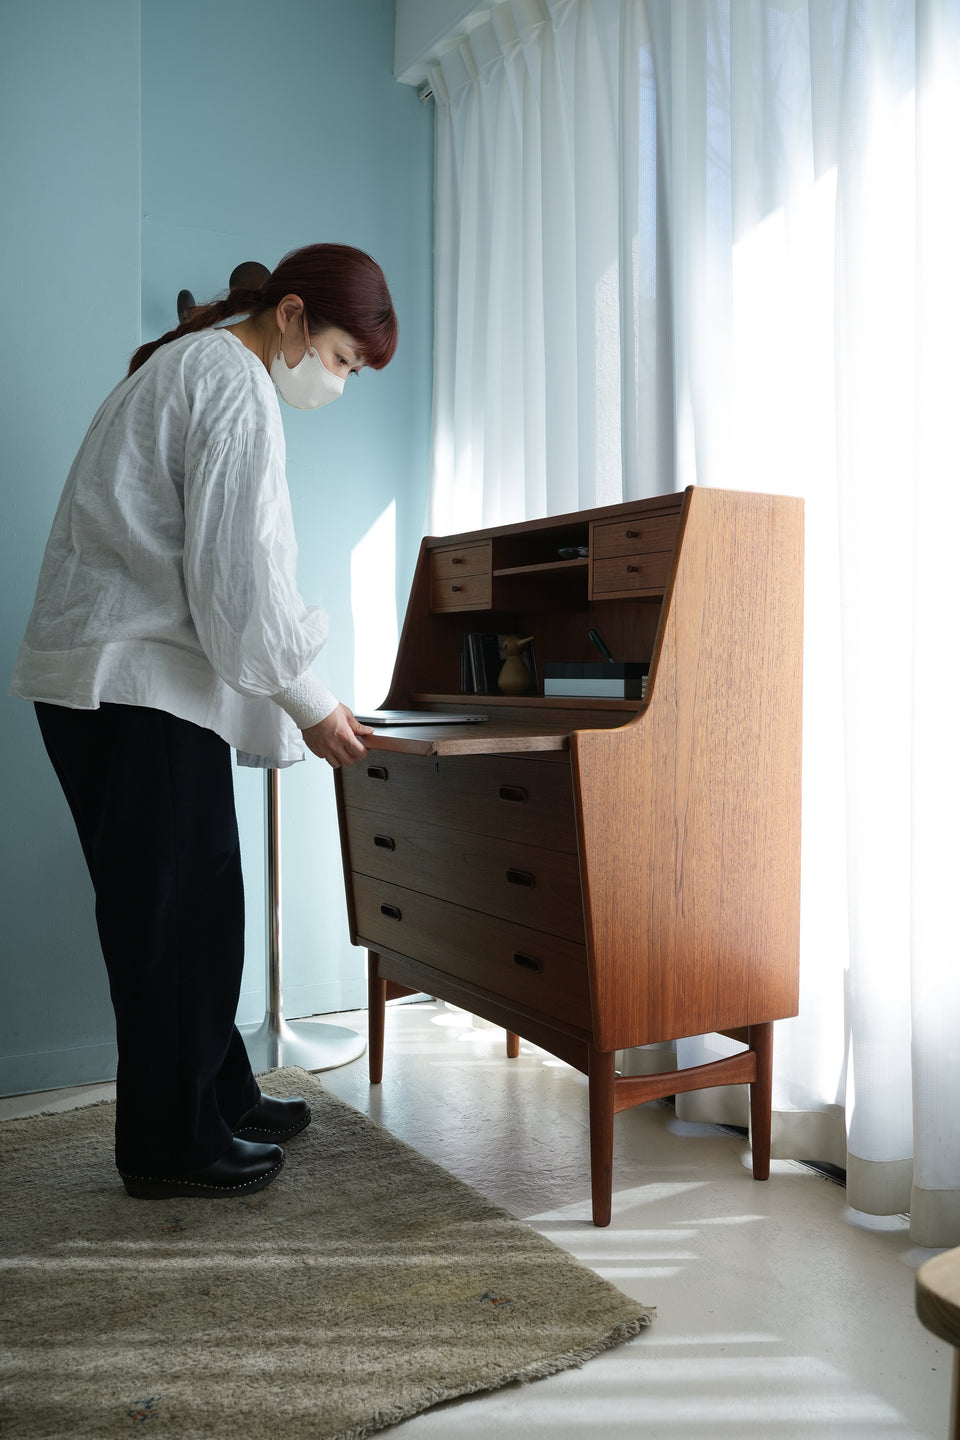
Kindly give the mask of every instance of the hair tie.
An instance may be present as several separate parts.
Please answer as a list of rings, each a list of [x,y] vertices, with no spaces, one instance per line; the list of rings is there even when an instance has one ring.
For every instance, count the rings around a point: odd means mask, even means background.
[[[236,285],[230,288],[228,295],[228,299],[233,300],[235,296],[239,302],[240,296],[249,296],[251,304],[258,305],[264,303],[261,290],[241,285]]]

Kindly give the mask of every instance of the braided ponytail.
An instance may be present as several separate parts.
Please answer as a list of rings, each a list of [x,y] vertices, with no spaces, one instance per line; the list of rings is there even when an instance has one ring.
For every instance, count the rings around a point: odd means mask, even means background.
[[[131,358],[127,374],[132,375],[143,365],[158,348],[185,335],[215,326],[233,316],[258,312],[269,307],[263,303],[260,292],[244,287],[232,288],[227,296],[204,305],[194,307],[183,322],[157,339],[142,344]]]

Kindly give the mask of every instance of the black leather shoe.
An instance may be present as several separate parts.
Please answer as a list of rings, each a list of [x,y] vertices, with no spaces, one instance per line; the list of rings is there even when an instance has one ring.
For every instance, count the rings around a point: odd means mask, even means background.
[[[250,1141],[263,1142],[284,1142],[307,1127],[311,1120],[311,1113],[308,1103],[302,1097],[280,1098],[262,1094],[258,1103],[239,1120],[234,1128],[234,1135]]]
[[[135,1175],[120,1171],[127,1193],[135,1198],[162,1199],[183,1197],[232,1198],[255,1192],[270,1184],[282,1169],[285,1157],[281,1148],[274,1144],[259,1144],[235,1137],[227,1151],[212,1164],[198,1171],[182,1175]]]

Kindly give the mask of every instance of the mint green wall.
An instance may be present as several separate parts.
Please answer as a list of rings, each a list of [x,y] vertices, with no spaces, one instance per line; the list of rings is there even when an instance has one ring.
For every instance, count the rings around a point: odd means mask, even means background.
[[[9,410],[0,441],[8,519],[4,528],[0,628],[3,674],[8,676],[31,601],[43,544],[70,459],[98,402],[121,374],[136,341],[174,325],[176,291],[185,286],[200,300],[219,292],[239,259],[274,264],[287,248],[332,239],[367,248],[384,266],[400,317],[401,346],[390,368],[350,381],[344,398],[318,414],[284,413],[303,593],[330,610],[332,637],[318,667],[343,700],[353,702],[355,671],[389,673],[390,654],[355,653],[351,577],[372,527],[390,541],[377,563],[396,568],[396,590],[381,600],[385,649],[408,588],[424,518],[431,381],[432,111],[393,79],[393,0],[139,0],[33,0],[0,9],[2,248],[8,295],[2,402]],[[0,942],[0,1092],[71,1083],[110,1073],[112,1023],[93,925],[90,889],[68,815],[39,743],[29,706],[4,696],[0,704],[0,884],[4,885]],[[331,779],[327,766],[311,760],[283,774],[284,994],[287,1015],[324,1012],[363,1003],[363,956],[348,943]],[[239,1021],[260,1020],[264,1005],[261,776],[236,772],[248,898],[248,956]],[[381,700],[384,686],[358,697],[364,705]]]
[[[69,815],[40,742],[32,707],[5,693],[33,595],[42,551],[68,467],[97,406],[121,374],[139,337],[139,8],[127,0],[26,0],[0,7],[0,274],[3,286],[4,343],[0,349],[0,464],[4,518],[0,533],[0,1066],[0,1089],[11,1092],[59,1082],[64,1073],[80,1081],[98,1078],[114,1064],[113,1024],[93,920],[92,893]]]

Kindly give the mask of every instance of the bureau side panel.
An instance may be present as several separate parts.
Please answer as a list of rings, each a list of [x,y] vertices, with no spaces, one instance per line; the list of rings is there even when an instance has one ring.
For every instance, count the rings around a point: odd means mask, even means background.
[[[578,731],[571,739],[597,1043],[605,1050],[776,1019],[797,1013],[798,981],[802,618],[802,501],[694,488],[687,496],[679,544],[650,679],[647,707],[632,724],[618,731]]]

